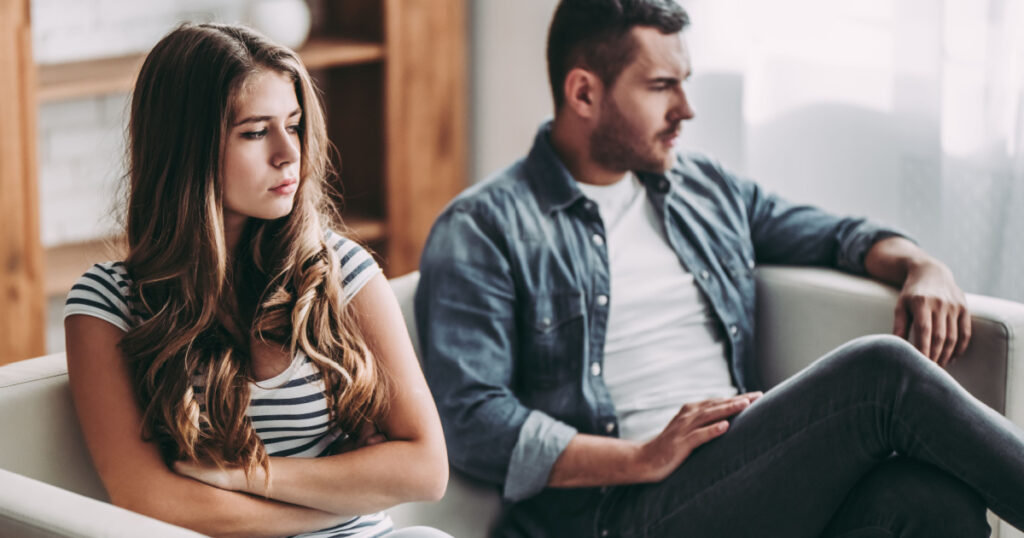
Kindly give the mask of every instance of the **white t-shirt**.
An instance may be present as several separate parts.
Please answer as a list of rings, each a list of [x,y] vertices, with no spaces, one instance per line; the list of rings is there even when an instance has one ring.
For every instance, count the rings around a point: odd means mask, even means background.
[[[578,183],[584,194],[597,204],[604,224],[610,271],[609,315],[602,372],[618,416],[621,438],[642,441],[658,435],[684,403],[737,394],[727,364],[727,347],[717,321],[709,304],[669,243],[663,223],[635,174],[629,174],[622,180],[607,187]]]

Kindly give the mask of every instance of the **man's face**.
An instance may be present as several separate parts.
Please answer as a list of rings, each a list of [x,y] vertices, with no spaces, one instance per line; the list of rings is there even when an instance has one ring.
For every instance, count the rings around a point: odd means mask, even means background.
[[[695,116],[681,85],[690,74],[690,57],[681,33],[665,35],[651,27],[635,27],[630,32],[637,48],[634,61],[623,70],[613,84],[603,92],[596,124],[590,138],[590,159],[603,168],[614,171],[636,170],[661,173],[669,169],[674,161],[674,145],[680,133],[682,121]]]

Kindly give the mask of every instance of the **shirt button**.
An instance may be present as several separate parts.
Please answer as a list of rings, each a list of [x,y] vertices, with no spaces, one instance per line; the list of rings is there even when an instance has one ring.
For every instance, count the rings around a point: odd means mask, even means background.
[[[584,205],[585,209],[589,211],[593,211],[595,208],[595,203],[592,201],[587,200]]]
[[[668,192],[669,188],[669,183],[667,180],[663,179],[661,180],[660,180],[658,184],[658,188],[660,192],[664,193]]]
[[[706,270],[702,270],[700,274],[701,279],[704,280],[708,280],[710,277],[710,273]]]
[[[615,423],[613,422],[607,422],[605,425],[605,429],[607,433],[611,433],[614,431],[615,427]]]
[[[608,296],[603,294],[597,296],[596,300],[598,305],[603,306],[607,305],[608,303]]]
[[[601,367],[600,363],[596,362],[592,362],[590,370],[592,375],[595,376],[599,376],[601,373]]]
[[[749,269],[754,269],[755,267],[755,263],[753,260],[749,260],[747,265]]]
[[[600,536],[604,538],[604,537],[608,537],[610,534],[608,530],[606,529],[602,529],[600,532]]]
[[[735,325],[731,325],[729,329],[731,334],[734,336],[736,336],[738,334],[739,330],[737,326]]]
[[[592,239],[593,243],[598,246],[602,246],[604,243],[604,239],[601,235],[597,234],[593,234]]]
[[[551,325],[551,321],[550,318],[544,317],[546,318],[541,319],[541,324],[543,327],[547,327]]]

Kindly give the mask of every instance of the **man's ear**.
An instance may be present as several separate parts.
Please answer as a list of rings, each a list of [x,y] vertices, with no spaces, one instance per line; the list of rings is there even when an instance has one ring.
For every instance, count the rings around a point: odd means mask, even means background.
[[[571,70],[566,76],[563,88],[564,94],[564,105],[572,109],[578,116],[589,119],[596,116],[598,109],[598,105],[601,101],[601,94],[603,86],[600,80],[593,72],[578,67]]]

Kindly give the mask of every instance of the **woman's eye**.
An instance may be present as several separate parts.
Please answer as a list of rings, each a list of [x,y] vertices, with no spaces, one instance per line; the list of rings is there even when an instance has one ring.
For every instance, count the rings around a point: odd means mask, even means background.
[[[300,124],[296,124],[294,125],[288,126],[288,131],[292,133],[296,134],[300,134],[302,129]]]
[[[263,138],[268,132],[267,128],[259,131],[251,131],[242,133],[242,137],[248,139],[253,140],[257,140]]]

